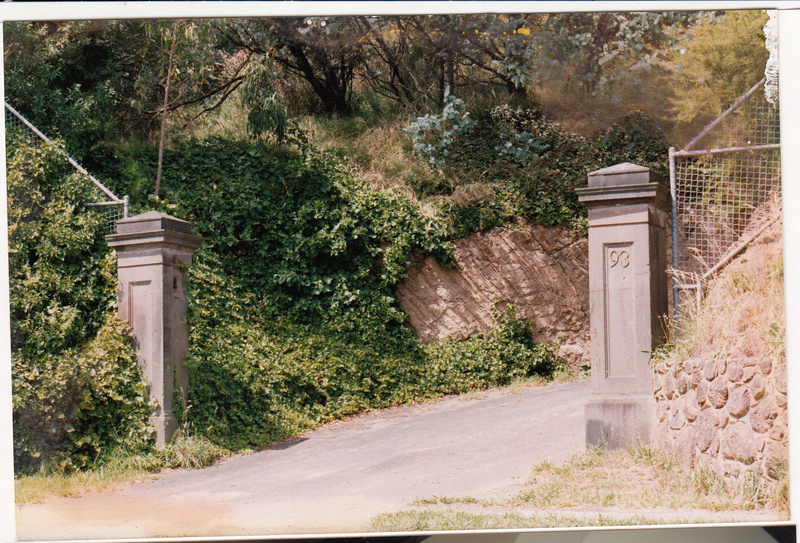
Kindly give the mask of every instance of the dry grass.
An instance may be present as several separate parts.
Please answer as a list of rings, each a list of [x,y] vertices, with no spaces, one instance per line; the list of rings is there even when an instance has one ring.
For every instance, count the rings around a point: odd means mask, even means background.
[[[541,465],[536,468],[528,484],[529,488],[513,499],[511,503],[540,507],[601,507],[628,510],[661,508],[674,509],[690,508],[716,511],[737,509],[736,491],[720,479],[705,471],[701,477],[693,470],[682,467],[670,457],[660,451],[642,446],[633,446],[625,450],[607,452],[599,449],[591,449],[577,454],[560,466]]]
[[[20,475],[15,480],[15,503],[38,503],[48,498],[78,496],[87,492],[107,490],[121,486],[154,479],[163,469],[200,469],[211,465],[217,461],[231,455],[230,451],[215,445],[206,439],[186,432],[182,433],[171,443],[159,450],[140,454],[116,451],[101,465],[89,470],[69,473],[53,469],[30,475]]]
[[[747,248],[743,254],[715,277],[709,285],[700,310],[688,303],[682,307],[681,334],[670,355],[674,359],[684,358],[690,354],[697,357],[758,357],[769,356],[782,357],[784,352],[785,322],[784,285],[781,234],[782,222],[777,220]],[[781,209],[778,203],[773,203],[771,213],[772,218],[780,218]]]
[[[587,137],[596,136],[624,115],[633,111],[641,111],[656,121],[659,126],[679,148],[704,127],[704,125],[676,123],[669,103],[672,97],[670,87],[670,74],[660,66],[653,66],[648,70],[630,71],[623,74],[609,87],[604,90],[600,90],[594,95],[589,95],[570,79],[543,81],[536,85],[535,94],[549,120],[572,134]]]
[[[66,474],[62,472],[42,473],[26,476],[21,476],[15,479],[15,500],[16,504],[31,503],[39,503],[48,498],[57,497],[68,497],[79,496],[87,492],[113,489],[123,485],[149,480],[158,476],[145,470],[111,468]]]
[[[305,117],[301,123],[301,127],[312,135],[312,140],[323,149],[339,150],[344,154],[350,166],[364,179],[377,188],[390,188],[399,189],[407,193],[410,198],[415,194],[404,182],[410,177],[431,175],[430,169],[412,154],[411,139],[401,130],[405,123],[397,119],[371,120],[359,116],[351,118],[333,118]]]
[[[409,121],[391,117],[377,120],[357,116],[353,118],[335,118],[305,117],[299,125],[320,148],[339,151],[351,169],[374,188],[397,191],[416,203],[424,214],[430,217],[440,215],[437,196],[420,199],[414,185],[439,184],[447,182],[441,172],[435,171],[413,154],[410,137],[401,130]]]
[[[486,499],[473,496],[438,496],[414,502],[414,509],[377,516],[372,522],[373,528],[384,531],[491,529],[512,529],[573,526],[608,526],[726,522],[740,522],[750,519],[757,519],[762,522],[784,518],[788,509],[767,498],[768,490],[757,476],[728,481],[703,468],[691,468],[683,466],[661,451],[638,444],[619,451],[605,451],[598,448],[580,452],[561,465],[544,462],[535,467],[523,491],[509,499]]]
[[[722,478],[703,466],[690,467],[680,463],[663,451],[636,443],[624,450],[614,451],[591,449],[577,454],[560,466],[542,464],[535,469],[527,489],[511,500],[511,504],[541,507],[603,507],[620,511],[661,509],[678,510],[702,510],[716,512],[769,511],[777,517],[788,516],[788,504],[785,488],[788,482],[785,466],[776,467],[782,473],[775,473],[772,482],[749,470],[738,478]]]
[[[525,514],[515,511],[487,514],[479,514],[448,509],[444,511],[403,511],[380,515],[372,520],[372,530],[380,532],[438,531],[531,529],[542,528],[569,527],[627,526],[678,524],[686,522],[669,520],[662,518],[628,515],[624,517],[618,517],[601,514],[579,514],[544,512],[540,514]]]

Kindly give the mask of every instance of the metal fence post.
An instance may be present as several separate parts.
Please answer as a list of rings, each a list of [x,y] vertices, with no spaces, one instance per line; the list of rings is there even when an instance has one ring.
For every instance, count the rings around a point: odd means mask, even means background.
[[[675,166],[675,147],[669,147],[670,184],[671,208],[671,238],[672,268],[673,272],[678,269],[679,265],[678,256],[679,255],[677,197],[677,190]],[[677,324],[679,316],[679,289],[674,272],[671,278],[673,305],[673,328],[676,339],[678,334]]]

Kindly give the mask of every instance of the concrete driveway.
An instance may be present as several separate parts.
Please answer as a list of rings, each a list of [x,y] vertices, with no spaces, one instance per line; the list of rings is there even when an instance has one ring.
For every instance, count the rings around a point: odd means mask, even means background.
[[[368,413],[345,421],[332,423],[310,434],[257,453],[232,458],[204,470],[173,470],[154,482],[134,484],[115,491],[95,492],[76,498],[63,498],[17,507],[17,536],[22,540],[309,534],[359,533],[369,530],[370,521],[376,514],[404,509],[416,499],[462,495],[487,498],[512,496],[527,479],[532,468],[544,459],[559,463],[584,447],[584,404],[590,392],[590,382],[584,381],[536,387],[519,387],[448,398],[435,403],[406,406]]]

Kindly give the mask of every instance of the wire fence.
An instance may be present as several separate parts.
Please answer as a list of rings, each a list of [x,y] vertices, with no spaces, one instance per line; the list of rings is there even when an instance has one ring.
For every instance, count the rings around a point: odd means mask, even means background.
[[[102,183],[90,174],[71,157],[26,119],[9,104],[5,101],[5,123],[7,134],[13,132],[15,138],[22,138],[31,145],[38,145],[44,142],[55,147],[67,162],[85,178],[87,183],[91,183],[91,191],[92,201],[88,201],[84,204],[102,216],[103,231],[107,234],[115,233],[115,227],[117,220],[128,217],[128,197],[119,198]]]
[[[670,150],[671,187],[673,195],[673,268],[674,284],[673,303],[676,310],[690,290],[697,296],[706,280],[723,267],[772,220],[770,208],[781,203],[780,129],[778,108],[765,99],[762,80],[680,151]]]

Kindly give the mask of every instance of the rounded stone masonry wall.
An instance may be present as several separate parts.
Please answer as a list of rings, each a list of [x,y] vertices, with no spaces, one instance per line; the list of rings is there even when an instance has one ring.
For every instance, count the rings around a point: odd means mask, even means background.
[[[714,281],[685,339],[692,342],[687,356],[672,355],[655,363],[653,370],[653,391],[656,402],[655,444],[672,453],[680,460],[708,467],[721,476],[737,476],[751,469],[766,475],[774,464],[787,461],[788,441],[786,356],[784,345],[784,302],[781,221],[777,221]]]
[[[787,452],[787,406],[785,357],[764,356],[731,359],[717,358],[702,359],[692,358],[671,365],[661,362],[654,369],[654,391],[657,404],[657,440],[662,447],[672,452],[681,460],[710,467],[717,474],[738,476],[743,469],[754,468],[762,472],[777,461],[785,461]]]

